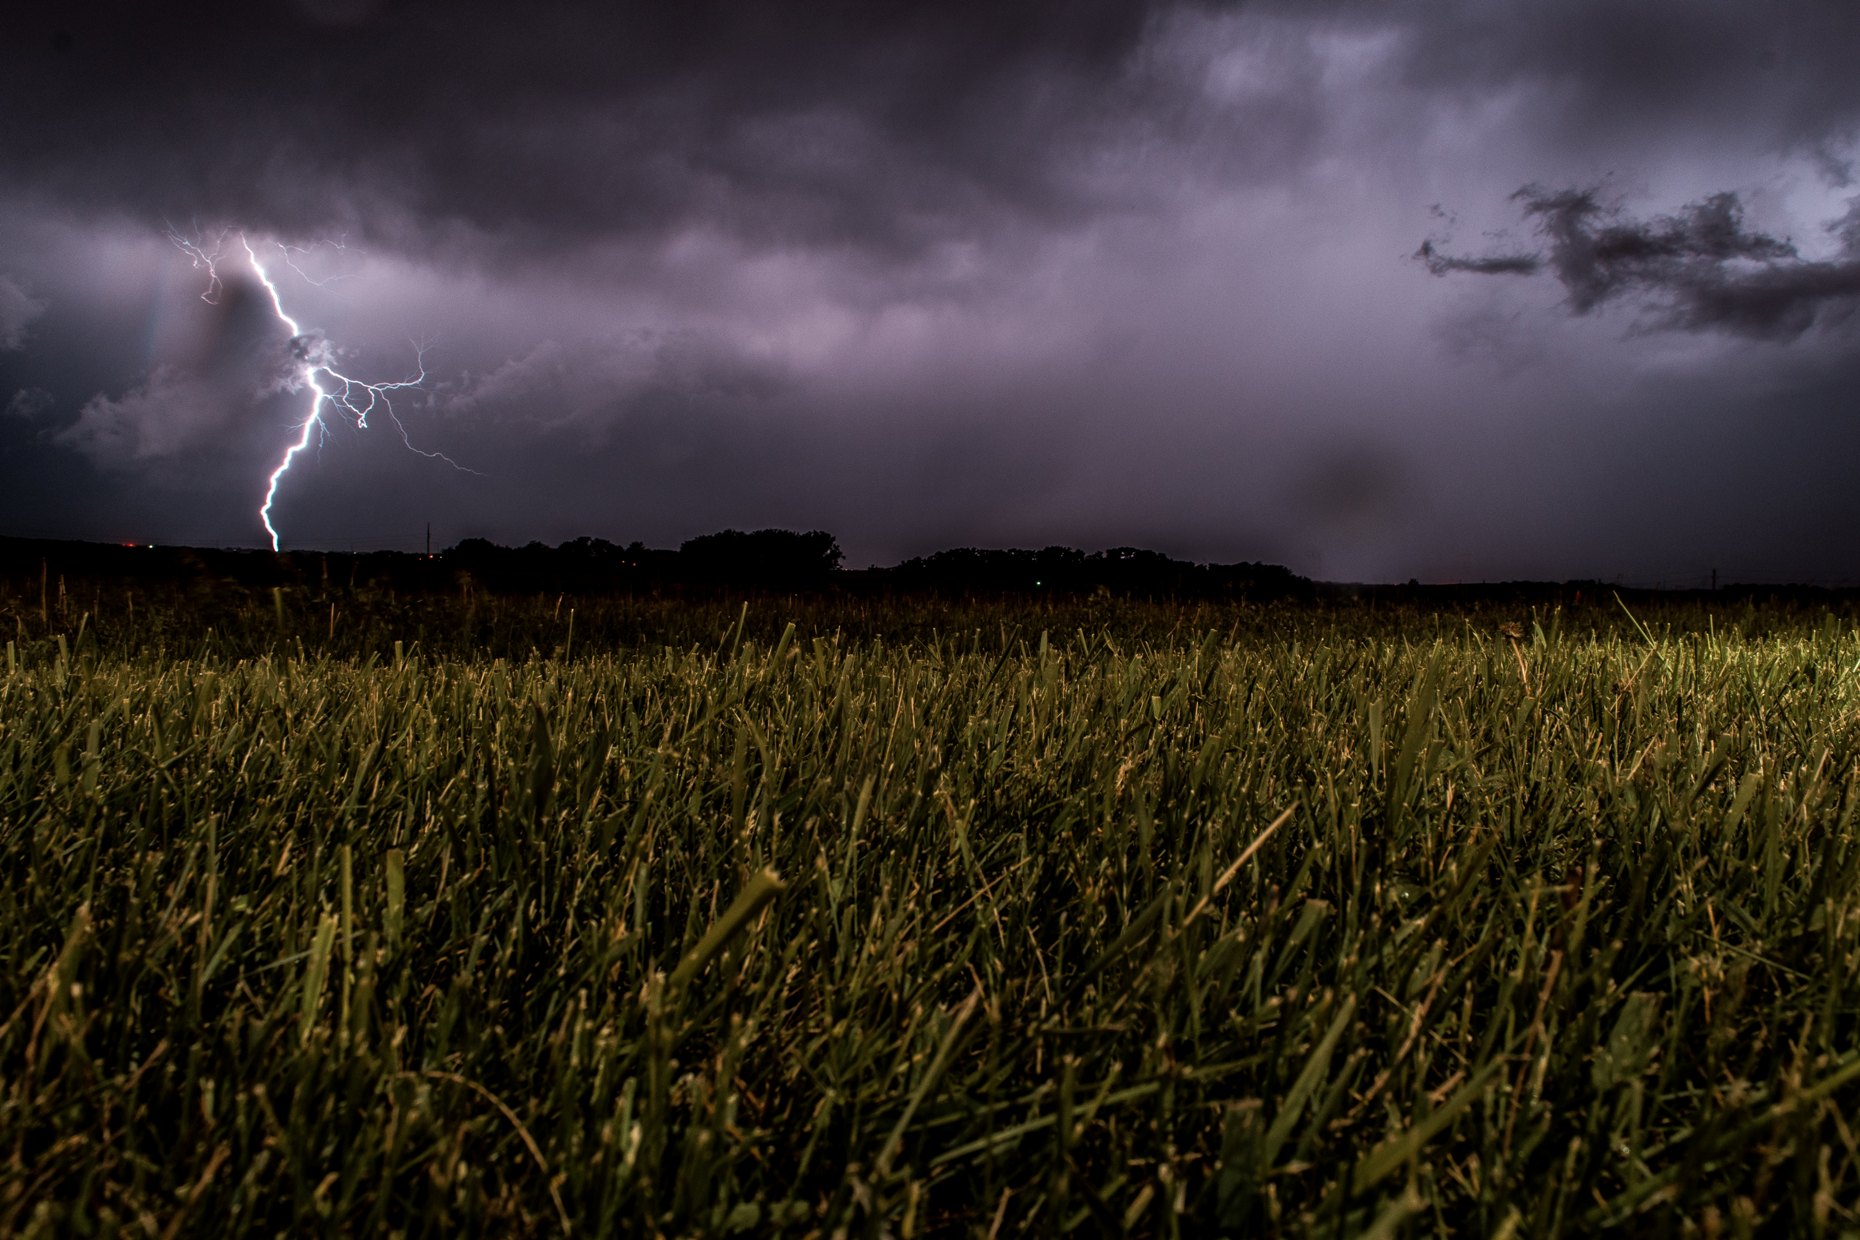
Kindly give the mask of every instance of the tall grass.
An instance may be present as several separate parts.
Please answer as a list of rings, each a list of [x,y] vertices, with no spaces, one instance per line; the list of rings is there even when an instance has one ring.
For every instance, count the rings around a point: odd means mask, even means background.
[[[1860,839],[1860,640],[1841,622],[1695,616],[1502,632],[1490,618],[1319,610],[999,612],[836,614],[823,605],[596,614],[544,599],[473,655],[466,600],[421,612],[427,635],[343,644],[283,595],[214,628],[142,610],[148,641],[107,622],[20,618],[0,691],[0,1231],[29,1234],[362,1232],[1005,1234],[1028,1229],[1524,1234],[1641,1229],[1852,1231],[1860,1198]]]

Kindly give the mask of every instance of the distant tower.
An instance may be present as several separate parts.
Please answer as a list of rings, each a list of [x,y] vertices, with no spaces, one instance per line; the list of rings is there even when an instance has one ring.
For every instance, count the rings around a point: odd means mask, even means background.
[[[426,526],[425,550],[426,558],[432,558],[432,554],[431,547],[432,543],[431,532],[431,524],[429,520]]]

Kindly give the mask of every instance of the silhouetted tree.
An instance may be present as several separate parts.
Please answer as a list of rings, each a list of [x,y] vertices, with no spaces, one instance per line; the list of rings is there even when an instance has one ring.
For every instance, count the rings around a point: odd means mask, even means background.
[[[844,557],[832,534],[817,530],[800,533],[772,528],[748,532],[730,529],[685,541],[678,550],[680,575],[697,584],[770,589],[811,589],[827,584]]]

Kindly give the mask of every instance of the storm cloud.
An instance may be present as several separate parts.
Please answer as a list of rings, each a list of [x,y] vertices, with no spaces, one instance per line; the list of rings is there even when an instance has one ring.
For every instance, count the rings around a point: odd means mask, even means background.
[[[1805,259],[1791,242],[1748,229],[1737,193],[1719,192],[1672,215],[1637,221],[1603,202],[1598,189],[1548,189],[1528,185],[1514,194],[1547,244],[1547,253],[1465,257],[1446,254],[1431,239],[1416,254],[1432,274],[1532,275],[1547,269],[1563,285],[1571,312],[1582,315],[1630,294],[1653,301],[1655,325],[1682,330],[1721,330],[1756,338],[1787,339],[1800,335],[1819,320],[1849,314],[1860,293],[1860,214],[1853,211],[1831,228],[1840,241],[1838,256],[1825,260]]]
[[[730,3],[521,6],[466,0],[462,3],[192,4],[184,12],[114,5],[29,19],[10,42],[0,99],[17,124],[3,162],[46,194],[95,210],[225,220],[293,234],[343,229],[361,240],[438,253],[459,245],[554,251],[576,238],[662,240],[703,224],[761,244],[822,244],[909,255],[997,213],[1050,222],[1077,213],[1090,196],[1084,150],[1142,126],[1132,105],[1168,92],[1172,83],[1144,76],[1132,58],[1161,9],[1120,0],[917,3]]]
[[[95,4],[27,13],[0,43],[0,381],[0,532],[254,544],[261,486],[305,416],[287,331],[251,271],[234,261],[221,299],[171,237],[246,236],[269,265],[289,313],[353,374],[396,379],[420,356],[428,380],[395,405],[411,444],[479,471],[409,454],[394,426],[332,424],[278,495],[286,545],[418,545],[420,536],[677,541],[727,525],[833,529],[856,565],[969,544],[1141,545],[1207,560],[1275,559],[1331,577],[1812,575],[1860,580],[1860,551],[1834,533],[1860,517],[1860,498],[1824,464],[1850,449],[1860,257],[1853,168],[1860,117],[1860,10],[1814,1],[1419,0],[1151,0],[503,5],[483,0],[217,0],[176,6]],[[1792,512],[1753,508],[1738,498],[1765,487],[1791,495]],[[1682,424],[1695,455],[1669,449]]]

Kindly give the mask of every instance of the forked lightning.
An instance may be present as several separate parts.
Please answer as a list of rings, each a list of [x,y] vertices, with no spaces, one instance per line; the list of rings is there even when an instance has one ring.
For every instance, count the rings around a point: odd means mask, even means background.
[[[426,378],[422,348],[416,347],[414,373],[404,380],[366,383],[336,370],[334,350],[321,334],[305,331],[284,306],[280,291],[244,232],[237,236],[254,274],[266,290],[276,317],[290,332],[289,348],[295,367],[289,390],[308,388],[312,396],[297,439],[288,446],[270,474],[258,514],[275,552],[280,549],[281,537],[271,517],[281,481],[298,455],[327,430],[323,418],[327,407],[352,420],[358,429],[368,429],[370,416],[380,410],[389,417],[409,450],[466,472],[473,472],[444,454],[415,447],[393,407],[391,393],[420,386]],[[208,273],[208,284],[202,299],[216,305],[224,287],[218,269],[227,233],[221,233],[210,248],[170,231],[170,239]],[[291,247],[277,243],[286,263],[296,269]]]

